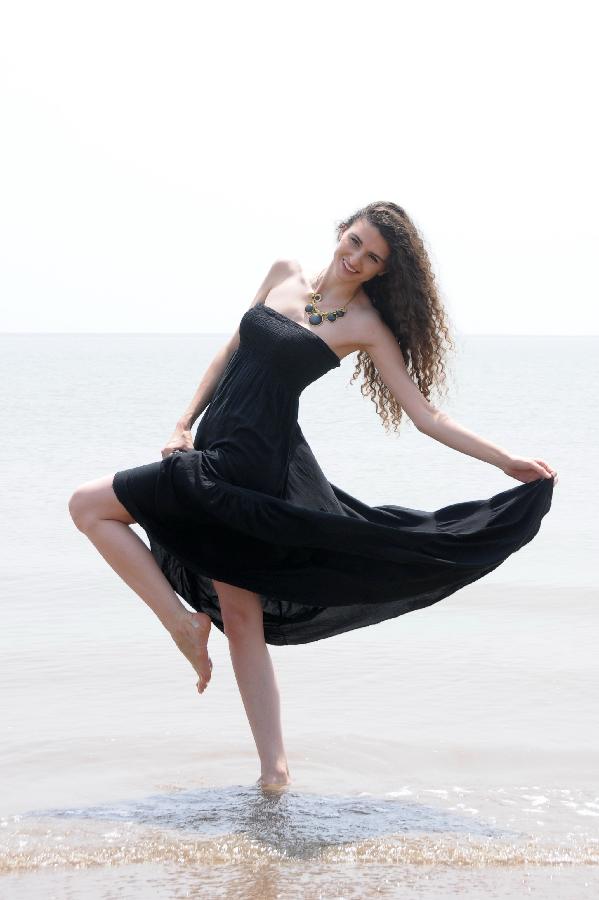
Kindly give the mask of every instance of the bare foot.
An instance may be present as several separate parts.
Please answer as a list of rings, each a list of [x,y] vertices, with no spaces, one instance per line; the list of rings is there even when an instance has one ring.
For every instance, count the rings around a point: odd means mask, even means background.
[[[256,782],[263,790],[280,790],[291,783],[291,779],[288,770],[284,771],[275,771],[263,774]]]
[[[177,646],[192,665],[198,675],[197,689],[200,694],[204,691],[211,677],[212,663],[207,651],[207,646],[211,623],[209,616],[204,613],[183,610],[169,631]]]

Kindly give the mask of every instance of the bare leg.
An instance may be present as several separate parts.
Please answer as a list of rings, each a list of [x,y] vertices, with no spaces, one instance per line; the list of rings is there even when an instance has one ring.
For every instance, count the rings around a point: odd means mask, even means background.
[[[263,612],[259,598],[256,593],[222,582],[212,580],[219,597],[225,633],[228,639],[230,654],[237,682],[261,762],[261,775],[260,782],[263,787],[276,788],[291,782],[283,741],[280,710],[280,696],[271,657],[264,639]]]
[[[199,693],[203,693],[210,679],[212,664],[206,648],[212,620],[206,614],[187,610],[160,569],[149,548],[129,526],[135,521],[117,498],[112,487],[113,474],[80,485],[70,498],[69,510],[77,528],[85,534],[113,569],[155,613],[199,676],[197,686]]]

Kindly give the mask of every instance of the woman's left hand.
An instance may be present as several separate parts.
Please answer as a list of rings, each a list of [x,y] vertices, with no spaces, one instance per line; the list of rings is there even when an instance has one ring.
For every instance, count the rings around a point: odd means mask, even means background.
[[[522,482],[526,483],[544,477],[554,477],[554,485],[558,480],[556,471],[543,460],[538,458],[528,458],[515,456],[510,459],[508,464],[500,467],[506,474]]]

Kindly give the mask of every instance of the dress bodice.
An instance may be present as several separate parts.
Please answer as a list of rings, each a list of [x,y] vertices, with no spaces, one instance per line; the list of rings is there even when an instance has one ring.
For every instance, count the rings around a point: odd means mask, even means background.
[[[276,376],[298,393],[333,367],[340,367],[341,360],[328,344],[316,332],[311,330],[273,308],[260,303],[245,312],[240,322],[240,347],[243,351],[250,352]]]
[[[203,450],[212,455],[215,476],[240,485],[278,494],[283,488],[290,451],[301,433],[297,424],[300,393],[309,385],[333,368],[340,366],[341,360],[328,344],[315,333],[271,307],[259,303],[244,312],[239,325],[240,342],[230,358],[198,427],[194,440],[194,448]],[[277,472],[276,483],[267,475]],[[275,458],[280,465],[272,465]]]

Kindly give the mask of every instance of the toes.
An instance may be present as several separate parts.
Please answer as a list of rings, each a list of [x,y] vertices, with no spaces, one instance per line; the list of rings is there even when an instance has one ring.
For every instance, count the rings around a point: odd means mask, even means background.
[[[196,683],[197,689],[200,694],[206,689],[211,678],[211,671],[207,676],[200,675]]]

